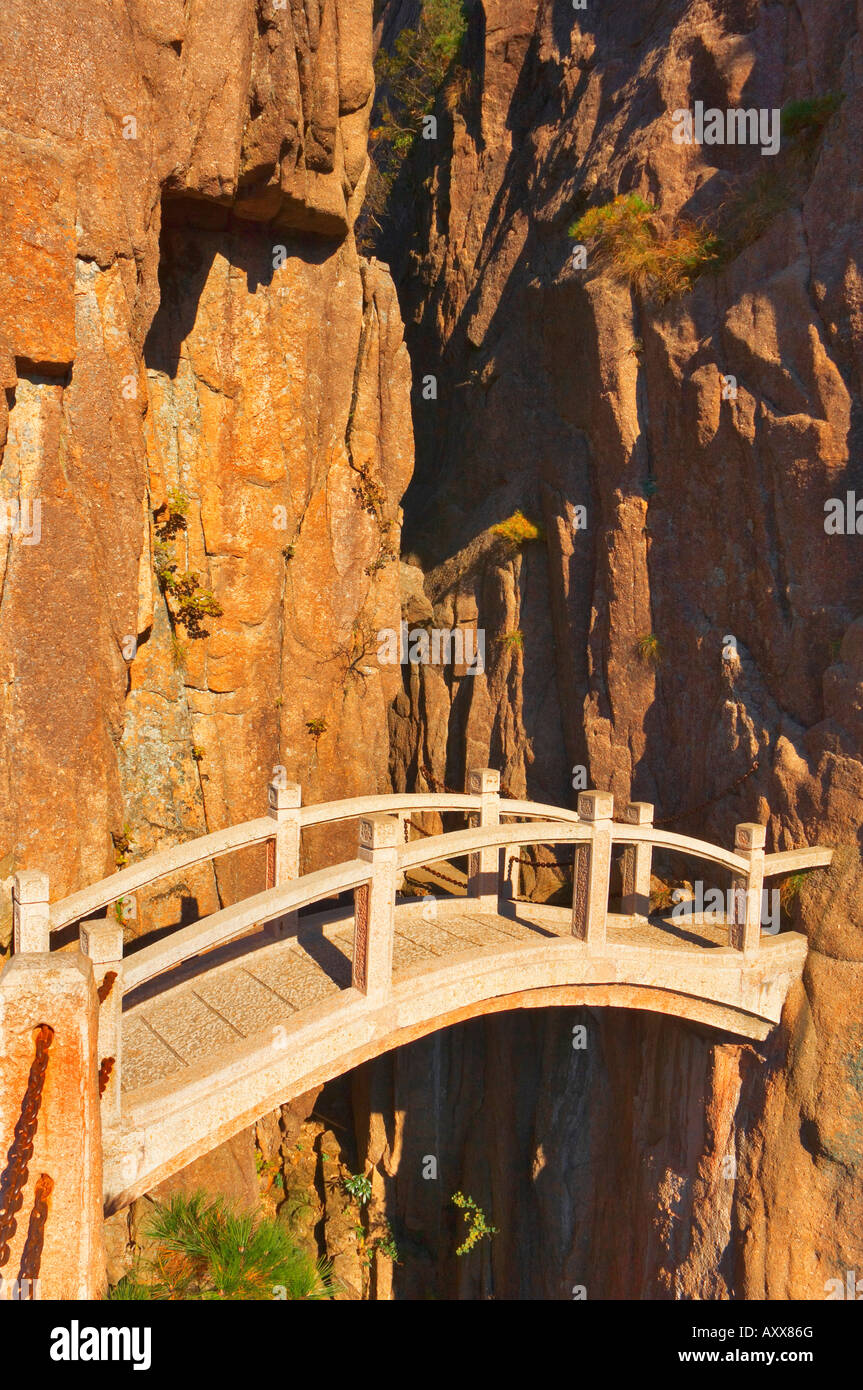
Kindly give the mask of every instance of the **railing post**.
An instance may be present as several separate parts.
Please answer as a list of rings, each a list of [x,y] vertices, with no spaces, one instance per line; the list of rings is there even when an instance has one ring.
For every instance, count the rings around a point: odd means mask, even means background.
[[[372,1000],[382,1002],[391,993],[399,824],[398,816],[391,814],[376,814],[360,818],[358,858],[371,866],[371,882],[355,890],[355,918],[352,985]]]
[[[267,867],[266,888],[282,886],[299,878],[300,860],[300,827],[301,787],[295,783],[281,783],[276,779],[268,784],[268,815],[275,823],[275,833],[272,840],[267,841]],[[297,913],[292,911],[268,926],[269,933],[279,936],[296,930]]]
[[[590,945],[601,949],[605,946],[611,859],[613,802],[613,796],[608,793],[592,790],[579,793],[578,813],[581,820],[590,824],[591,838],[589,842],[576,845],[574,860],[572,934]]]
[[[49,879],[47,874],[37,871],[19,871],[14,875],[13,892],[13,949],[15,954],[30,953],[46,953],[50,951]]]
[[[81,951],[91,960],[99,1005],[98,1028],[98,1075],[103,1129],[119,1126],[121,1111],[121,1089],[123,929],[119,924],[107,918],[82,923],[80,930]]]
[[[648,842],[628,845],[624,853],[622,912],[640,921],[648,920],[650,907],[650,884],[652,861],[652,844]],[[646,802],[630,802],[624,810],[624,821],[629,824],[653,827],[654,805]]]
[[[735,852],[748,861],[749,868],[745,879],[737,878],[733,880],[732,904],[733,908],[730,930],[730,945],[747,955],[759,950],[766,836],[766,827],[757,823],[739,823],[735,829]]]
[[[46,1300],[98,1299],[105,1290],[105,1267],[101,1122],[96,1064],[98,1004],[90,962],[79,952],[17,953],[0,974],[0,1163],[3,1173],[0,1213],[0,1271],[3,1298],[10,1296],[5,1285],[19,1280],[19,1297]]]
[[[473,853],[469,856],[468,895],[476,901],[472,905],[482,910],[497,912],[500,887],[499,865],[500,861],[500,847],[489,847]],[[493,768],[470,769],[468,780],[468,794],[481,796],[481,805],[479,813],[470,813],[470,827],[492,828],[500,826],[500,773]]]

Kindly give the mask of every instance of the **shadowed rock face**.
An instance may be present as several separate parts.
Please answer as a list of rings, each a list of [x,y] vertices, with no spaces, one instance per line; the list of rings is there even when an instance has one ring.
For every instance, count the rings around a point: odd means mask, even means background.
[[[303,783],[306,799],[387,787],[386,675],[346,674],[364,631],[398,623],[398,503],[413,466],[408,364],[397,305],[385,267],[357,259],[351,228],[367,175],[366,139],[372,84],[372,0],[259,0],[202,5],[142,0],[124,8],[65,0],[37,10],[13,0],[5,13],[0,78],[2,143],[0,285],[2,500],[39,499],[42,537],[3,536],[0,624],[3,712],[0,854],[6,888],[17,866],[47,869],[55,898],[114,869],[113,835],[134,854],[259,813],[275,765]],[[216,610],[197,638],[170,617],[153,568],[155,532],[177,492],[185,498],[185,524],[168,539],[176,575],[194,574]],[[213,876],[202,870],[151,908],[155,925],[215,904]],[[226,867],[221,896],[261,885],[262,863]],[[327,725],[316,741],[305,727],[310,719]]]
[[[588,784],[655,803],[657,818],[680,817],[671,827],[731,844],[736,821],[766,822],[770,849],[818,841],[839,846],[832,868],[804,885],[793,915],[812,943],[806,974],[763,1061],[667,1022],[593,1013],[588,1058],[576,1068],[567,1041],[573,1018],[480,1022],[434,1042],[441,1099],[430,1106],[420,1093],[432,1042],[375,1065],[375,1085],[404,1116],[404,1135],[438,1125],[449,1159],[447,1184],[425,1183],[397,1133],[371,1142],[389,1168],[396,1211],[407,1220],[418,1205],[439,1226],[450,1192],[462,1185],[503,1228],[479,1273],[459,1272],[463,1294],[495,1291],[561,1297],[581,1282],[590,1296],[823,1298],[825,1281],[860,1265],[863,985],[859,850],[863,784],[860,536],[826,535],[824,501],[863,486],[859,463],[861,374],[861,41],[854,6],[799,10],[744,4],[607,4],[576,12],[561,1],[489,0],[474,6],[467,49],[474,78],[417,179],[429,179],[413,245],[395,266],[415,375],[438,373],[438,400],[413,395],[418,467],[406,501],[405,548],[420,560],[438,627],[464,621],[487,629],[487,674],[459,679],[430,665],[409,668],[391,715],[394,785],[462,784],[467,766],[496,765],[510,794],[571,803],[570,768],[584,765]],[[593,261],[575,270],[567,228],[585,207],[634,190],[656,202],[667,228],[682,218],[720,222],[753,201],[763,227],[719,272],[702,276],[692,292],[659,304]],[[675,145],[670,114],[679,107],[768,108],[836,90],[846,98],[818,140],[772,158],[751,147]],[[545,539],[508,552],[488,529],[519,508],[544,527]],[[516,1190],[534,1193],[530,1231],[514,1209]],[[737,1181],[722,1177],[720,1157],[736,1155]],[[642,638],[657,636],[659,661],[644,660]],[[587,528],[574,530],[575,506],[587,507]],[[736,378],[737,397],[722,398],[727,375]],[[520,628],[524,645],[494,640]],[[722,660],[729,634],[740,660]]]

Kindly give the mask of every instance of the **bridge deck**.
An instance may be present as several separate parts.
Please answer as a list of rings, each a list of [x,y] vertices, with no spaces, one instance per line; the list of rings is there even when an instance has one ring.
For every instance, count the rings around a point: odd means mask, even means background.
[[[331,998],[351,985],[354,916],[348,907],[342,913],[301,921],[298,932],[278,941],[262,930],[194,960],[127,995],[123,1029],[123,1091],[134,1091],[174,1075],[209,1056],[216,1065],[221,1050],[268,1027],[289,1021],[309,1006]],[[514,903],[511,917],[466,910],[450,900],[435,921],[425,921],[416,902],[397,908],[393,960],[394,984],[408,971],[485,948],[492,953],[502,947],[530,947],[551,939],[571,939],[571,913],[567,910]],[[657,918],[645,923],[609,914],[607,948],[634,947],[651,952],[683,951],[691,953],[727,946],[727,927],[719,922],[682,924]]]

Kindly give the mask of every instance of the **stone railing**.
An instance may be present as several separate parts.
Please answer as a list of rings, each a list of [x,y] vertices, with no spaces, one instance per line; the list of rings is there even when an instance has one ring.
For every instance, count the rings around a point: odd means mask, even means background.
[[[294,929],[299,908],[352,891],[355,899],[354,987],[377,998],[389,988],[397,885],[406,871],[465,855],[469,861],[467,890],[472,910],[496,912],[507,883],[510,896],[516,895],[507,866],[528,846],[573,843],[572,935],[594,946],[605,945],[612,847],[624,846],[622,913],[638,920],[648,917],[653,849],[688,854],[731,871],[733,884],[729,945],[747,955],[759,949],[762,887],[766,876],[830,863],[831,851],[811,847],[765,856],[765,828],[752,822],[737,825],[734,851],[655,827],[650,803],[628,803],[621,822],[613,821],[613,796],[597,790],[579,794],[578,812],[499,797],[499,772],[480,768],[469,773],[467,794],[385,794],[302,808],[298,785],[270,783],[267,815],[158,853],[48,907],[48,875],[37,871],[19,872],[14,881],[14,954],[49,952],[50,933],[186,867],[256,844],[267,844],[267,886],[262,892],[215,913],[123,958],[123,927],[109,918],[81,923],[80,950],[91,960],[100,1000],[99,1057],[114,1059],[103,1082],[103,1114],[108,1124],[119,1118],[123,994],[193,957],[236,939],[264,921],[284,932]],[[306,828],[358,819],[358,858],[299,877],[301,832]],[[422,812],[465,812],[470,828],[404,843],[405,819]]]
[[[294,933],[299,909],[352,892],[354,901],[353,977],[349,1012],[388,1006],[394,991],[392,967],[397,887],[405,872],[462,856],[468,859],[467,891],[470,912],[497,913],[511,890],[505,866],[529,845],[573,845],[572,937],[596,960],[606,951],[612,848],[623,847],[623,913],[635,922],[648,916],[652,857],[656,849],[691,855],[731,872],[734,889],[728,944],[743,966],[759,960],[762,885],[766,877],[829,864],[832,851],[815,847],[765,855],[765,829],[751,822],[737,826],[733,851],[655,827],[649,803],[629,803],[616,823],[612,795],[599,791],[581,792],[577,812],[500,798],[498,773],[488,768],[471,771],[466,795],[401,794],[359,798],[303,809],[298,787],[270,784],[267,816],[159,853],[49,907],[47,875],[20,871],[14,882],[14,957],[0,976],[0,1060],[3,1064],[2,1135],[11,1134],[32,1061],[28,1029],[51,1033],[51,1071],[43,1109],[50,1111],[34,1131],[33,1169],[40,1172],[39,1202],[53,1189],[52,1266],[62,1284],[62,1250],[72,1248],[77,1292],[97,1289],[101,1257],[93,1244],[103,1148],[124,1130],[121,1100],[123,999],[131,990],[264,924],[279,934]],[[179,869],[253,844],[269,845],[265,890],[124,956],[122,924],[109,918],[80,921],[79,951],[50,951],[50,934]],[[301,833],[306,827],[359,820],[357,858],[299,877]],[[458,811],[469,816],[469,828],[406,842],[404,821],[414,813]],[[85,1192],[77,1178],[86,1173]]]

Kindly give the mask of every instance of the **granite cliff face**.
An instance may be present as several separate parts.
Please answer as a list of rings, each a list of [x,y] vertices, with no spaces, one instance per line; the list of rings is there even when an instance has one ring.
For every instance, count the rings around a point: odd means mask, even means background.
[[[375,1120],[368,1154],[383,1166],[397,1218],[435,1232],[447,1228],[448,1193],[461,1185],[505,1228],[470,1273],[429,1254],[425,1275],[470,1295],[569,1297],[578,1284],[592,1297],[824,1298],[825,1280],[860,1266],[863,1017],[860,838],[863,785],[860,537],[825,531],[825,502],[861,485],[861,103],[859,11],[852,5],[613,4],[576,11],[562,0],[483,0],[472,9],[457,99],[441,102],[439,139],[421,148],[413,176],[423,191],[412,245],[385,247],[398,283],[414,370],[417,470],[406,500],[405,547],[423,568],[436,624],[468,623],[487,630],[488,672],[459,679],[430,665],[410,670],[391,714],[394,784],[463,786],[466,766],[498,765],[511,795],[570,803],[572,768],[620,800],[649,799],[674,828],[730,844],[736,821],[762,820],[773,850],[816,841],[838,846],[833,868],[803,887],[791,914],[812,945],[805,976],[762,1058],[677,1023],[594,1011],[586,1054],[571,1051],[572,1015],[477,1022],[376,1063],[372,1113],[395,1114],[392,1127]],[[664,228],[688,219],[724,234],[727,254],[690,292],[659,303],[588,252],[586,269],[574,264],[568,226],[587,208],[633,192],[656,204]],[[755,147],[677,145],[671,136],[677,108],[774,108],[834,92],[845,98],[822,132],[772,158]],[[489,529],[519,508],[544,529],[544,540],[508,550]],[[419,1154],[440,1151],[445,1182],[423,1182]],[[425,399],[417,386],[427,372],[438,376],[437,399]],[[740,657],[723,659],[731,635]]]
[[[156,847],[259,813],[274,766],[303,783],[307,799],[387,785],[386,674],[358,672],[357,655],[370,628],[398,621],[399,502],[412,466],[409,371],[398,308],[385,268],[358,259],[351,231],[367,173],[366,139],[372,88],[372,0],[228,0],[227,4],[139,0],[123,8],[65,0],[39,9],[11,0],[5,11],[0,83],[2,137],[0,292],[2,498],[6,506],[0,626],[3,701],[1,851],[6,894],[16,867],[50,869],[54,898]],[[200,911],[262,881],[258,862],[198,872],[147,907],[153,924],[176,922],[195,899]],[[42,534],[26,526],[36,507]]]

